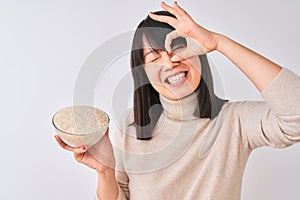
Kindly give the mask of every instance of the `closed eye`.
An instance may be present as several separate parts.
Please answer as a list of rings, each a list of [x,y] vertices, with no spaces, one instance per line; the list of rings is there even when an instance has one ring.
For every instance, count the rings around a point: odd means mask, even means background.
[[[182,46],[177,46],[172,48],[172,51],[176,51],[186,47],[185,45],[180,45]]]
[[[152,60],[149,62],[153,62],[159,59],[159,57],[157,57]]]
[[[147,63],[151,63],[156,61],[159,60],[160,56],[158,55],[153,56],[155,55],[148,55],[145,60],[146,65]]]
[[[145,64],[150,63],[157,61],[160,57],[160,55],[158,51],[154,50],[151,51],[147,53],[146,54],[144,58],[144,60]]]
[[[176,51],[181,49],[187,47],[187,43],[186,39],[182,37],[178,37],[178,38],[173,39],[170,46],[172,51]]]

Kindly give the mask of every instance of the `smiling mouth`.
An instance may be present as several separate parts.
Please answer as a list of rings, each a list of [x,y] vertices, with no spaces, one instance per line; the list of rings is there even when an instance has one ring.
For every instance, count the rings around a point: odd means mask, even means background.
[[[170,76],[169,77],[165,79],[165,82],[168,84],[173,85],[181,81],[186,77],[187,73],[187,71],[183,72],[180,72],[174,75]]]

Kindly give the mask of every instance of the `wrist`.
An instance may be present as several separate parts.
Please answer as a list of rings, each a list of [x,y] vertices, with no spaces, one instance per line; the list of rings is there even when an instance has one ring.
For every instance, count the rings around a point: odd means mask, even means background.
[[[216,50],[220,52],[223,52],[224,46],[224,44],[228,38],[224,35],[220,34],[215,34],[214,36],[217,42]]]
[[[108,168],[104,170],[97,170],[96,168],[96,171],[99,177],[104,177],[102,178],[109,177],[115,176],[115,172],[114,169],[110,168]]]
[[[98,180],[97,195],[99,198],[100,199],[117,199],[119,192],[118,185],[116,180],[115,173],[114,169],[109,168],[109,169],[106,170],[101,172],[98,172]]]
[[[213,51],[218,50],[218,47],[222,41],[224,36],[218,33],[207,31],[206,32],[206,38],[207,39],[203,40],[202,44],[204,48],[204,50],[208,53],[209,53]],[[201,39],[203,38],[199,39],[199,42]],[[200,33],[199,35],[201,35]]]

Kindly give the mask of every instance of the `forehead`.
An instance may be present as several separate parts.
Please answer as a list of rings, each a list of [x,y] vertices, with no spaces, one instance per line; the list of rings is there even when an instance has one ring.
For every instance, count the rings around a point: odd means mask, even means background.
[[[142,43],[141,41],[142,46],[141,47],[144,51],[147,50],[151,50],[152,48],[152,47],[146,37],[143,35],[142,38]]]
[[[167,29],[157,28],[148,28],[142,30],[141,39],[142,40],[141,43],[142,47],[140,48],[151,50],[149,49],[156,50],[165,50],[165,43],[166,35],[172,30]]]

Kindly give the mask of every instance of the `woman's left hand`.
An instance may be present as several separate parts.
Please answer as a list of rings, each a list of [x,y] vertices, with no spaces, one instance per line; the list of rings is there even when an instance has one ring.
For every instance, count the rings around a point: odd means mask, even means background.
[[[218,45],[218,41],[216,38],[216,33],[210,31],[201,26],[194,21],[190,15],[175,2],[172,7],[162,2],[161,5],[163,9],[167,11],[176,16],[176,18],[170,17],[171,16],[155,15],[153,12],[148,15],[153,19],[157,21],[163,22],[168,24],[176,29],[167,35],[165,43],[165,47],[168,52],[172,53],[170,47],[172,40],[179,37],[183,37],[187,39],[187,47],[179,53],[179,57],[188,58],[197,55],[205,54],[210,52],[216,50]],[[173,62],[177,58],[173,57]]]

